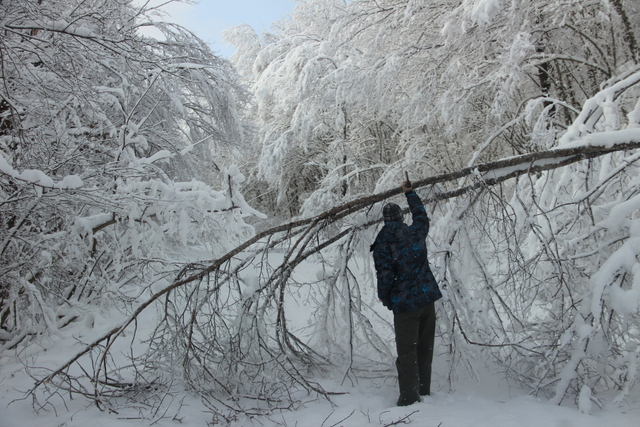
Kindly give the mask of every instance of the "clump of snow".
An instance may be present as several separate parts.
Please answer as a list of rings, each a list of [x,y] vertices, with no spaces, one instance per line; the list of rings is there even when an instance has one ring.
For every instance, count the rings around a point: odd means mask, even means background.
[[[163,160],[170,159],[172,156],[171,152],[167,150],[160,150],[152,155],[151,157],[138,159],[138,162],[142,164],[151,164],[158,161]]]
[[[74,35],[81,37],[87,38],[96,37],[96,34],[88,28],[81,26],[80,27],[76,27],[66,31]]]
[[[18,179],[44,187],[53,187],[54,183],[53,179],[49,177],[43,172],[39,170],[25,170],[17,176]]]
[[[62,189],[77,189],[83,187],[84,184],[81,178],[77,175],[71,175],[64,177],[62,180],[56,187]]]
[[[591,389],[587,385],[583,385],[580,392],[579,397],[578,407],[581,412],[586,414],[590,414],[592,409],[591,394]]]
[[[501,0],[475,0],[474,4],[471,11],[471,17],[473,20],[475,22],[482,25],[490,23],[495,15],[499,9],[500,3]]]
[[[249,274],[242,278],[245,285],[242,290],[242,296],[244,299],[248,299],[252,297],[260,288],[260,284],[259,277],[255,274]]]
[[[441,33],[445,39],[449,39],[458,34],[466,32],[471,26],[476,25],[484,26],[491,23],[496,15],[500,10],[500,6],[501,0],[465,0],[457,8],[453,10],[441,29]]]
[[[72,230],[76,233],[81,236],[93,236],[93,230],[99,226],[112,220],[113,219],[113,215],[109,213],[101,213],[92,216],[81,218],[77,218],[73,227]]]
[[[76,175],[70,175],[63,178],[60,182],[56,183],[53,178],[50,177],[41,170],[26,170],[19,172],[11,166],[0,152],[0,172],[19,180],[32,184],[42,188],[75,189],[82,187],[83,185],[82,179]]]

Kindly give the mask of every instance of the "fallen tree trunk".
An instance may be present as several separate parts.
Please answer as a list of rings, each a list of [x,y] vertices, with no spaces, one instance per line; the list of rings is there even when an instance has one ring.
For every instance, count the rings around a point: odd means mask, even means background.
[[[483,186],[491,186],[525,174],[533,174],[563,167],[586,159],[590,159],[616,152],[640,148],[640,129],[612,132],[611,139],[616,133],[618,142],[613,144],[605,143],[564,148],[532,153],[469,167],[453,172],[413,181],[413,187],[417,189],[468,178],[473,182],[449,191],[439,192],[432,192],[425,199],[425,203],[456,197]],[[60,367],[36,383],[32,392],[41,385],[53,381],[55,377],[63,373],[83,356],[105,342],[105,347],[102,353],[101,362],[98,366],[102,367],[114,342],[137,318],[143,311],[160,298],[187,284],[201,280],[216,270],[242,252],[263,239],[285,232],[291,233],[303,227],[307,227],[306,235],[312,228],[323,229],[327,224],[335,222],[353,213],[369,208],[372,204],[383,201],[402,192],[402,188],[398,187],[383,192],[349,201],[313,217],[293,221],[263,231],[218,259],[211,261],[209,265],[186,277],[179,276],[174,282],[152,295],[144,302],[119,326],[112,329],[91,343],[87,344],[85,348]],[[305,258],[351,232],[357,226],[353,226],[324,242],[318,244],[316,248],[304,252]],[[379,222],[379,218],[357,227],[363,228]],[[99,367],[93,377],[96,383],[100,373]],[[600,139],[606,139],[606,134],[598,134]],[[624,138],[619,138],[620,132],[625,132]],[[297,257],[296,262],[302,261]]]

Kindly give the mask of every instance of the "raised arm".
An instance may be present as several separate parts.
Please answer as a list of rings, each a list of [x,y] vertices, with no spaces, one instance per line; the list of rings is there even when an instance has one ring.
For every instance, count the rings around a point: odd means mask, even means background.
[[[411,187],[406,185],[406,181],[402,184],[402,188],[405,193],[412,215],[412,223],[411,228],[427,237],[429,229],[429,219],[424,206],[420,198],[417,194]]]

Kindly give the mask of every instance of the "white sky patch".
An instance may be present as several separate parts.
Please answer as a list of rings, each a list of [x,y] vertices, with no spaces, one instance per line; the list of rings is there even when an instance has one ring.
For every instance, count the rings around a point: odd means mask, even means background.
[[[236,49],[223,42],[223,30],[245,23],[249,25],[258,33],[270,30],[272,23],[285,17],[291,13],[297,4],[296,0],[201,0],[198,4],[171,3],[161,8],[167,15],[163,20],[181,25],[209,44],[214,52],[229,59]],[[149,31],[144,33],[149,36],[158,37],[158,32]],[[154,0],[149,4],[154,5],[162,4],[165,0]]]

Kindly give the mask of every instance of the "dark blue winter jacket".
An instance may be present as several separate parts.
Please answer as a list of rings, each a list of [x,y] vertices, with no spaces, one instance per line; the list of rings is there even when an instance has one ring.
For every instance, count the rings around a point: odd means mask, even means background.
[[[422,202],[418,195],[413,190],[405,193],[413,218],[411,227],[401,221],[387,221],[377,236],[375,241],[371,247],[373,254],[377,276],[378,296],[385,306],[397,314],[410,312],[437,300],[442,296],[434,276],[430,268],[427,256],[426,239],[429,228],[429,219]]]

